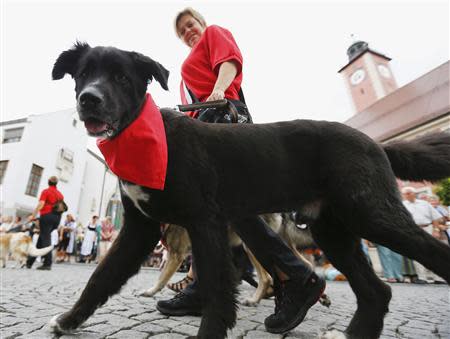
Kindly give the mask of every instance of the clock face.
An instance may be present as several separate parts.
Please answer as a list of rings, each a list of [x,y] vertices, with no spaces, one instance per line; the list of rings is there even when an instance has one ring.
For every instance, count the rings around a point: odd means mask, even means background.
[[[364,69],[360,69],[362,68],[358,69],[350,76],[350,81],[352,85],[356,85],[360,83],[364,80],[365,76],[365,72]]]
[[[381,75],[382,76],[386,78],[390,78],[391,76],[390,70],[389,69],[386,65],[382,64],[379,64],[377,67],[379,72]]]

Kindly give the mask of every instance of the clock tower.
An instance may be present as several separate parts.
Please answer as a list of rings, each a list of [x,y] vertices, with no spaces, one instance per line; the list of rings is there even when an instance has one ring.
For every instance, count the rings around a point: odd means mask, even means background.
[[[368,47],[368,43],[363,41],[356,41],[348,48],[347,53],[349,62],[337,72],[342,74],[349,92],[352,98],[356,113],[361,112],[378,100],[397,89],[398,87],[389,65],[390,58],[373,50]]]

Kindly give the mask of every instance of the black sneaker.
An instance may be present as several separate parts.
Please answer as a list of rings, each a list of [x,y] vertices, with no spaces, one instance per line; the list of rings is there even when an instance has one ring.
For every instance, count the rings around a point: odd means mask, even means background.
[[[51,270],[51,266],[46,265],[42,265],[36,268],[38,270]]]
[[[411,283],[416,284],[427,284],[429,283],[425,280],[424,280],[417,278],[412,278],[411,281]]]
[[[302,286],[302,284],[295,280],[288,280],[284,282],[279,282],[275,289],[275,313],[265,319],[265,326],[267,331],[271,333],[275,333],[279,334],[287,332],[299,325],[305,317],[308,310],[317,302],[324,291],[326,285],[325,280],[313,273],[306,284]]]
[[[161,300],[157,302],[156,309],[164,315],[175,316],[182,316],[187,315],[200,316],[202,313],[202,309],[201,302],[199,297],[195,295],[188,295],[180,292],[171,299],[167,300]]]

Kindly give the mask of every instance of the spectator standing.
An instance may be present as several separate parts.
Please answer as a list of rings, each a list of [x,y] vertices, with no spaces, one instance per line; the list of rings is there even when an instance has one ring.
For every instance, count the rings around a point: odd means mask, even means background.
[[[59,262],[70,261],[70,253],[72,253],[74,246],[74,241],[75,237],[74,232],[76,226],[74,218],[71,214],[66,214],[66,219],[63,226],[62,224],[59,231],[59,241],[58,248],[59,254],[58,252]],[[69,249],[69,245],[71,245],[70,247]]]
[[[410,213],[416,224],[429,234],[435,237],[441,232],[441,228],[440,221],[442,217],[431,205],[429,202],[416,198],[416,190],[412,187],[403,187],[402,192],[404,199],[403,204]],[[438,283],[442,282],[441,278],[420,264],[415,262],[417,272],[420,279]]]
[[[2,218],[2,222],[0,228],[0,233],[5,233],[9,231],[12,228],[13,224],[13,217],[11,216],[3,216]]]
[[[22,217],[18,216],[16,216],[12,225],[11,224],[11,228],[6,232],[10,233],[23,232],[27,230],[27,229],[26,225],[22,222]]]
[[[48,188],[42,191],[38,204],[32,214],[28,217],[29,221],[35,220],[38,213],[39,215],[39,228],[40,226],[39,237],[37,243],[37,248],[43,248],[51,245],[51,232],[57,228],[61,219],[61,213],[53,211],[53,207],[58,201],[62,201],[64,198],[63,194],[57,189],[58,178],[55,176],[51,176],[48,180]],[[50,270],[52,263],[52,252],[50,252],[44,256],[44,260],[42,266],[38,267],[39,270]],[[27,268],[31,268],[36,258],[29,256],[27,260]]]
[[[96,240],[97,240],[97,232],[98,216],[94,215],[91,220],[86,227],[80,253],[80,262],[84,262],[86,261],[90,262],[92,260],[92,256]]]
[[[99,262],[104,258],[112,243],[112,238],[114,229],[114,225],[112,223],[112,218],[109,216],[107,216],[101,225],[100,240],[98,258],[98,262]]]
[[[69,214],[67,219],[66,220],[66,226],[69,230],[69,241],[66,250],[66,257],[68,263],[69,261],[69,264],[71,260],[71,256],[75,256],[76,254],[76,238],[77,228],[76,221],[73,215]]]
[[[386,280],[391,283],[399,282],[403,282],[403,275],[402,271],[403,263],[403,257],[399,254],[393,251],[386,247],[377,244],[377,250],[380,261],[383,271],[383,275]]]
[[[438,195],[431,195],[429,199],[430,203],[433,207],[442,217],[438,227],[440,231],[436,230],[435,233],[436,238],[437,238],[446,244],[450,246],[450,236],[449,231],[450,221],[450,217],[448,207],[441,205]]]
[[[445,206],[442,205],[438,196],[436,195],[431,195],[429,201],[432,206],[442,215],[444,223],[450,221],[449,208]]]

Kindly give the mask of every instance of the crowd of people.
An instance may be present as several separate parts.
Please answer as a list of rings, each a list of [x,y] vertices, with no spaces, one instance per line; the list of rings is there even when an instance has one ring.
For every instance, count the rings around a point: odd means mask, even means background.
[[[58,178],[53,176],[48,179],[48,187],[42,191],[37,205],[33,212],[25,220],[21,217],[1,216],[0,221],[0,233],[15,232],[28,232],[37,248],[41,248],[53,245],[56,252],[56,263],[76,261],[81,263],[90,262],[100,262],[106,254],[118,233],[113,224],[110,215],[101,220],[95,214],[87,224],[77,223],[73,214],[67,213],[64,222],[61,223],[62,214],[66,211],[67,205],[60,203],[64,201],[64,196],[57,188]],[[53,262],[53,256],[51,252],[43,258],[42,265],[37,269],[44,270],[50,270]],[[27,261],[27,268],[31,268],[36,258],[30,256]],[[66,206],[60,211],[60,206]]]
[[[92,220],[84,224],[76,220],[72,214],[67,214],[65,220],[55,229],[50,232],[51,245],[55,247],[53,255],[55,259],[55,263],[67,263],[76,262],[83,263],[100,262],[106,254],[118,233],[111,221],[111,217],[108,216],[101,220],[96,216],[92,216]],[[2,216],[0,220],[0,233],[25,232],[31,236],[36,246],[39,239],[40,231],[39,218],[32,221],[28,221],[20,216],[15,217],[13,223],[10,216]]]
[[[401,191],[404,199],[403,203],[406,208],[411,214],[416,224],[435,238],[448,245],[450,244],[450,222],[449,207],[441,204],[438,195],[423,193],[417,194],[416,188],[409,187],[403,187]],[[402,256],[386,247],[375,244],[370,244],[376,247],[382,268],[384,278],[387,282],[394,283],[409,282],[417,284],[435,283],[438,284],[447,284],[442,279],[420,264]]]
[[[101,220],[96,214],[84,224],[77,221],[73,214],[68,213],[60,224],[50,232],[50,242],[55,248],[55,262],[60,263],[64,262],[99,263],[104,257],[118,233],[113,224],[110,215]],[[412,187],[403,187],[402,192],[405,206],[412,215],[417,225],[434,237],[450,246],[450,218],[449,207],[442,205],[438,196],[434,194],[419,193]],[[373,244],[363,241],[362,245],[370,262],[368,247],[375,247],[381,264],[383,278],[390,283],[396,283],[409,282],[417,284],[436,283],[446,283],[420,264],[400,255],[386,247],[377,244]],[[29,217],[25,219],[20,216],[0,216],[0,233],[23,232],[28,232],[33,239],[34,244],[37,245],[40,234],[40,218]],[[167,259],[168,252],[161,241],[149,255],[143,266],[162,269]],[[327,279],[334,280],[334,276],[340,277],[339,272],[323,265],[317,265],[317,267],[330,270],[333,274],[323,274]],[[185,273],[189,268],[191,260],[190,255],[179,270]],[[45,247],[41,243],[39,247]]]

